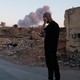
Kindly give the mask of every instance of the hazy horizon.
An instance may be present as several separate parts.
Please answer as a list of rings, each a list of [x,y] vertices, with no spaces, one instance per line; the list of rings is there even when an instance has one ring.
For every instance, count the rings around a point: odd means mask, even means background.
[[[11,26],[15,24],[17,24],[20,19],[23,20],[24,20],[25,16],[30,14],[32,12],[36,12],[36,10],[43,7],[44,6],[49,6],[50,10],[52,14],[53,19],[58,23],[60,27],[64,27],[64,16],[65,10],[69,9],[73,7],[80,7],[80,0],[68,0],[70,1],[64,0],[59,0],[61,1],[57,0],[53,1],[49,0],[50,1],[46,0],[43,1],[39,0],[34,0],[36,1],[30,0],[0,0],[0,22],[5,22],[6,24],[6,26]]]

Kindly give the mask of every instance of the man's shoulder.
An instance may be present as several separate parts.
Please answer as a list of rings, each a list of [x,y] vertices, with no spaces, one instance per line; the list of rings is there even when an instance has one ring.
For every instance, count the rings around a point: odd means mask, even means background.
[[[55,27],[59,28],[59,25],[56,21],[52,21],[52,25]]]
[[[53,23],[59,26],[57,22],[56,21],[52,21]]]

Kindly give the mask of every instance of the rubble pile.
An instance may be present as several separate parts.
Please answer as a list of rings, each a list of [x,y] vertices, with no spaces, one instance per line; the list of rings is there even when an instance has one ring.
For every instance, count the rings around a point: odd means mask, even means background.
[[[38,66],[42,65],[41,66],[45,65],[44,56],[44,48],[43,44],[44,40],[43,38],[39,36],[40,31],[39,28],[12,28],[14,27],[10,28],[6,28],[6,26],[3,30],[1,27],[0,31],[1,35],[0,33],[0,58],[8,60],[15,63],[30,65],[35,65],[33,66],[38,65]]]
[[[58,52],[58,57],[61,69],[62,68],[64,67],[66,69],[80,69],[80,54],[78,53],[76,53],[65,51],[61,52]]]
[[[31,66],[41,66],[45,67],[45,63],[44,48],[44,38],[39,36],[40,31],[40,27],[30,28],[20,28],[14,27],[16,28],[12,27],[13,28],[6,27],[8,28],[4,27],[6,28],[1,29],[3,28],[0,28],[0,58],[3,59],[10,61],[14,63],[21,64],[23,64]],[[76,67],[79,68],[80,66],[80,55],[78,54],[71,54],[69,51],[68,53],[65,49],[66,43],[65,39],[66,41],[65,35],[66,37],[65,28],[61,28],[63,29],[60,29],[60,34],[58,48],[58,53],[57,51],[58,55],[59,62],[61,69],[62,67],[65,68],[72,68]]]

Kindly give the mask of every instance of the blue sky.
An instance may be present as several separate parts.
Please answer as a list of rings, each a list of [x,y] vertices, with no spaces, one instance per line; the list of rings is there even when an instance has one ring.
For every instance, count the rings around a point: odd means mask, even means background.
[[[52,13],[52,16],[55,21],[57,21],[60,26],[65,26],[63,25],[64,23],[64,16],[65,10],[73,7],[80,7],[80,0],[0,0],[0,23],[1,21],[6,22],[6,25],[11,26],[12,26],[12,25],[17,23],[19,19],[22,19],[26,16],[24,15],[28,15],[30,12],[34,12],[39,8],[41,8],[46,5],[49,6]]]

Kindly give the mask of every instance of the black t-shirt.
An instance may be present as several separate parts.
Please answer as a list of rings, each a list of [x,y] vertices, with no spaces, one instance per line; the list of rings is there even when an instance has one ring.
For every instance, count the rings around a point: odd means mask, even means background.
[[[58,41],[59,35],[59,25],[54,21],[52,21],[48,24],[50,25],[47,25],[46,29],[45,27],[45,33],[44,46],[45,50],[50,51],[55,51],[57,48]]]

